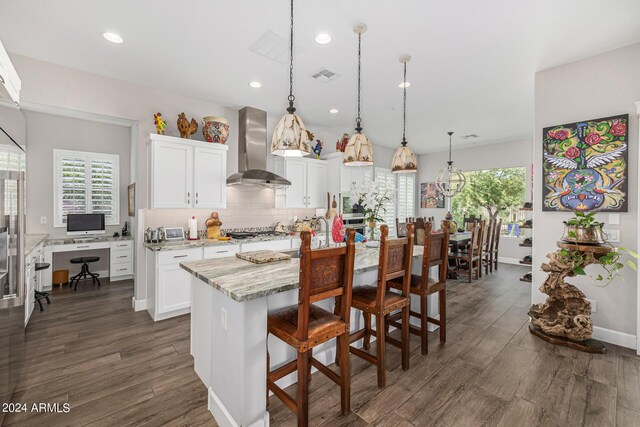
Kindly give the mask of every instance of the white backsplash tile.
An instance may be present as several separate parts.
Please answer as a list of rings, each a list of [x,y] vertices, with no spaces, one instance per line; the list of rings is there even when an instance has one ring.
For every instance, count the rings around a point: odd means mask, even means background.
[[[217,211],[222,222],[222,228],[268,227],[280,222],[286,225],[291,225],[295,215],[299,218],[315,216],[315,209],[275,209],[274,189],[251,187],[228,187],[227,192],[227,209],[146,209],[145,214],[145,227],[157,228],[161,226],[170,227],[182,226],[186,228],[188,219],[195,216],[198,221],[198,230],[206,229],[205,222],[213,210]]]

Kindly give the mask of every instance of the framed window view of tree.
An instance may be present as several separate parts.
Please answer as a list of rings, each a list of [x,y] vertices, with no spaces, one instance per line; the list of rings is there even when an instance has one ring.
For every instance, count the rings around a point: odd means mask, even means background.
[[[543,129],[543,194],[542,207],[544,211],[610,211],[627,212],[628,196],[627,192],[628,180],[627,172],[628,166],[628,114],[616,116],[548,127]]]

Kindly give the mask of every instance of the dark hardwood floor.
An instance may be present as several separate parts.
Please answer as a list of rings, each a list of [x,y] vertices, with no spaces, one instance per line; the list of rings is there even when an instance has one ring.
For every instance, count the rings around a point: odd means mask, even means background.
[[[501,265],[499,271],[471,284],[452,280],[448,285],[448,342],[440,347],[436,333],[431,334],[429,356],[420,356],[418,337],[412,336],[411,370],[404,372],[400,367],[400,351],[392,346],[387,351],[388,366],[387,387],[381,390],[376,387],[376,368],[352,356],[352,413],[348,418],[340,415],[339,388],[322,375],[314,375],[310,387],[310,419],[313,426],[430,426],[524,426],[553,425],[640,426],[640,358],[631,350],[609,345],[606,355],[591,355],[566,348],[553,346],[531,335],[527,329],[527,310],[530,304],[530,285],[518,281],[526,267]],[[183,426],[216,425],[207,409],[206,390],[193,371],[189,348],[189,315],[154,323],[145,311],[136,313],[131,309],[132,282],[105,284],[99,289],[83,283],[75,293],[65,288],[53,292],[53,301],[43,312],[35,311],[27,331],[27,353],[26,372],[14,397],[14,402],[69,402],[72,410],[66,414],[10,414],[4,425],[21,426],[108,426]],[[271,426],[295,426],[295,416],[276,398],[272,398],[270,408]]]

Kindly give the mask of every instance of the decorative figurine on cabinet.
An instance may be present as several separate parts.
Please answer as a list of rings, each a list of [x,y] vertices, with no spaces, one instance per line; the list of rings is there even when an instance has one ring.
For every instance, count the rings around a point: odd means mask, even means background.
[[[336,142],[336,151],[340,152],[344,152],[347,144],[350,138],[349,134],[345,133],[344,133],[342,137]]]
[[[154,123],[156,127],[157,133],[158,134],[163,135],[165,134],[165,130],[167,126],[167,122],[162,118],[162,113],[158,112],[154,114]]]
[[[205,224],[207,228],[207,239],[216,239],[220,238],[220,228],[222,224],[221,220],[220,220],[217,212],[212,212],[210,216],[206,221]]]
[[[198,124],[193,117],[189,123],[184,112],[179,114],[177,121],[177,127],[181,138],[190,139],[190,136],[196,132],[198,128]]]
[[[320,159],[321,152],[323,147],[323,143],[319,140],[316,140],[316,144],[312,149],[316,156],[316,159]]]

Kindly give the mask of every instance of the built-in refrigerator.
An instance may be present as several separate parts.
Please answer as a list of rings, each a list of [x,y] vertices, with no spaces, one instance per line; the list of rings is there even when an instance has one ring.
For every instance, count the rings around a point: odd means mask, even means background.
[[[24,253],[25,231],[25,154],[26,128],[25,119],[22,113],[8,95],[2,83],[0,74],[0,400],[3,404],[10,401],[24,364],[25,320],[25,301],[29,299],[25,293]],[[3,422],[6,414],[0,407],[0,426]]]

